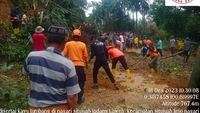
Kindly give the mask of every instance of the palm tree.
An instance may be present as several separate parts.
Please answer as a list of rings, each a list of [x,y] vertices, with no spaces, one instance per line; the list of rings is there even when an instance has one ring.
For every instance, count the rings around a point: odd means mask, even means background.
[[[140,0],[128,0],[129,4],[129,8],[130,8],[134,16],[134,13],[136,13],[136,16],[135,27],[137,33],[137,28],[138,24],[137,26],[138,22],[138,13],[140,9]]]
[[[142,19],[145,20],[145,17],[149,9],[149,0],[128,0],[129,4],[130,2],[130,7],[134,15],[134,12],[136,14],[135,27],[137,33],[138,25],[138,19],[139,21],[138,15],[139,11],[142,15]]]
[[[136,12],[136,30],[138,27],[138,13],[140,9],[140,0],[133,0],[134,2],[134,4]]]
[[[140,12],[142,15],[142,19],[144,22],[145,18],[145,17],[149,9],[149,2],[148,4],[149,0],[141,0],[140,5]]]

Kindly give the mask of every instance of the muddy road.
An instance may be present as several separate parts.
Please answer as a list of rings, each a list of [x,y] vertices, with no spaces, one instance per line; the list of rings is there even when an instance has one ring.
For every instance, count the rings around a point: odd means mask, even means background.
[[[151,72],[147,64],[147,62],[143,57],[138,54],[138,50],[128,50],[127,54],[126,52],[126,57],[128,65],[131,71],[132,79],[131,81],[127,81],[126,76],[125,70],[124,70],[119,62],[118,61],[117,68],[117,75],[115,78],[119,86],[119,90],[113,90],[112,85],[103,69],[100,69],[100,71],[98,75],[98,81],[99,89],[92,89],[92,71],[93,63],[90,63],[89,69],[86,70],[87,76],[87,78],[85,90],[85,103],[79,106],[80,109],[122,109],[120,108],[127,109],[145,109],[166,108],[166,109],[171,107],[169,106],[164,106],[163,107],[162,102],[167,100],[159,99],[146,99],[144,96],[149,94],[148,90],[155,89],[155,88],[159,89],[172,88],[186,88],[188,85],[188,80],[190,76],[191,72],[191,68],[185,67],[183,70],[187,71],[189,73],[181,72],[176,72],[184,76],[184,78],[179,78],[181,77],[176,76],[176,73],[166,73],[160,70],[156,73],[151,73]],[[174,108],[184,108],[186,107],[182,107],[179,106]],[[178,62],[182,62],[181,57]],[[187,69],[189,70],[184,70]],[[186,80],[185,78],[186,75]]]

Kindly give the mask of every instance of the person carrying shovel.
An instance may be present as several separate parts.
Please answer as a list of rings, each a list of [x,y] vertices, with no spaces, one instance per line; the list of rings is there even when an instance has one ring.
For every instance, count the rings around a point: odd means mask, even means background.
[[[157,72],[157,65],[158,57],[158,53],[156,48],[151,40],[147,40],[146,43],[146,45],[148,49],[147,55],[146,56],[151,58],[150,63],[149,61],[149,66],[151,70]]]

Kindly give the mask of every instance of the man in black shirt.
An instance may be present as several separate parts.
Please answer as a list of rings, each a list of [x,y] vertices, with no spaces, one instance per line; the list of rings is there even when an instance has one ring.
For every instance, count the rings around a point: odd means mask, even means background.
[[[97,40],[96,39],[92,45],[91,43],[91,54],[89,62],[90,61],[92,60],[95,55],[96,57],[96,58],[93,69],[93,83],[94,83],[93,87],[94,89],[98,88],[97,81],[97,75],[100,68],[103,67],[111,82],[113,83],[114,89],[118,89],[116,85],[115,81],[110,69],[107,61],[108,57],[107,49],[101,37],[100,36]]]

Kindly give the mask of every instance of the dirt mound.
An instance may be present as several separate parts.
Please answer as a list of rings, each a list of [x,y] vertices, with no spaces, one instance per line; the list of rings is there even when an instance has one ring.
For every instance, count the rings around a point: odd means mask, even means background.
[[[4,26],[8,26],[10,22],[10,18],[11,4],[10,0],[0,0],[0,8],[1,6],[0,11],[0,22],[1,20],[4,24]]]

